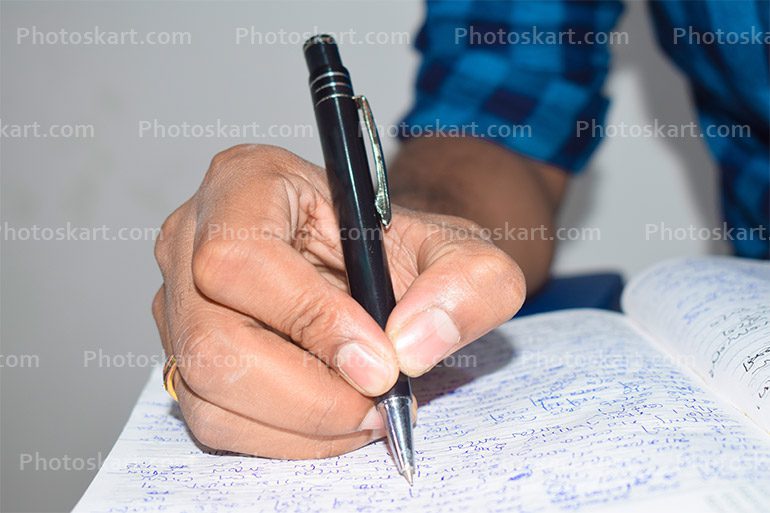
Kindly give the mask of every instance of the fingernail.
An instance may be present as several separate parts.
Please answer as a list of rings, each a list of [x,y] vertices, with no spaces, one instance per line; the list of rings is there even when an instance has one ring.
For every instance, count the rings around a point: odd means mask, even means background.
[[[335,363],[338,370],[349,383],[365,394],[373,396],[383,392],[391,377],[391,370],[387,363],[378,355],[363,345],[355,342],[350,342],[339,348],[335,357]]]
[[[384,430],[384,423],[381,414],[377,411],[376,407],[372,407],[367,413],[361,422],[357,430],[358,431],[362,431],[371,430],[380,431]]]
[[[442,310],[434,308],[420,313],[413,318],[403,327],[395,333],[394,343],[402,370],[412,376],[419,376],[434,366],[446,356],[452,348],[460,342],[460,333],[457,327],[447,313]]]

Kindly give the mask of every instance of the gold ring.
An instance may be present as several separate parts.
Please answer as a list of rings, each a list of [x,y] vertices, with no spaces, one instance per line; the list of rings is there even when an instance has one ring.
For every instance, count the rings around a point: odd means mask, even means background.
[[[177,362],[175,356],[171,354],[166,361],[163,368],[163,382],[164,388],[173,399],[178,402],[178,398],[174,388],[173,379],[177,369]]]

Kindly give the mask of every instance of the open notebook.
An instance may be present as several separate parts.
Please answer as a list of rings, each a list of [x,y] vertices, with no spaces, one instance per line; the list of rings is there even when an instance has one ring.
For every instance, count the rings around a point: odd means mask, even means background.
[[[154,372],[116,445],[74,511],[80,512],[371,511],[379,512],[560,511],[651,511],[770,512],[770,264],[715,257],[678,260],[657,265],[633,279],[623,296],[624,315],[596,310],[572,310],[513,320],[484,337],[414,384],[421,407],[415,434],[418,472],[413,489],[397,473],[382,441],[338,458],[308,461],[284,461],[203,452],[191,439],[175,405],[162,390],[159,369]]]

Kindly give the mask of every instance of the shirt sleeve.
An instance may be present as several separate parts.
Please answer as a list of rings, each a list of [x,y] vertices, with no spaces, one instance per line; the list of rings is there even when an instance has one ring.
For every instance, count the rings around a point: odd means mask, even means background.
[[[604,131],[596,128],[603,123],[608,103],[601,90],[609,68],[609,45],[624,43],[624,34],[612,31],[623,9],[618,1],[456,1],[428,1],[426,19],[417,37],[416,46],[422,56],[416,82],[415,101],[399,128],[401,139],[426,135],[461,135],[485,138],[511,150],[573,172],[582,168],[598,144]]]

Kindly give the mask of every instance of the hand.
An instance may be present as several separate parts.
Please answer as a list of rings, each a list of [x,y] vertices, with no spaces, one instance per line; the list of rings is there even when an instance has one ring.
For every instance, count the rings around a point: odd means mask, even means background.
[[[182,413],[192,433],[203,444],[213,448],[278,458],[317,458],[348,452],[383,436],[382,423],[371,398],[389,390],[400,371],[418,377],[453,352],[510,318],[522,304],[526,288],[519,267],[504,253],[480,236],[480,227],[460,218],[426,214],[395,207],[392,225],[386,233],[385,244],[398,304],[390,316],[385,332],[348,293],[339,233],[324,170],[276,147],[243,144],[216,155],[197,193],[164,221],[155,254],[165,282],[153,300],[153,312],[166,353],[175,355],[179,364],[174,383]]]

